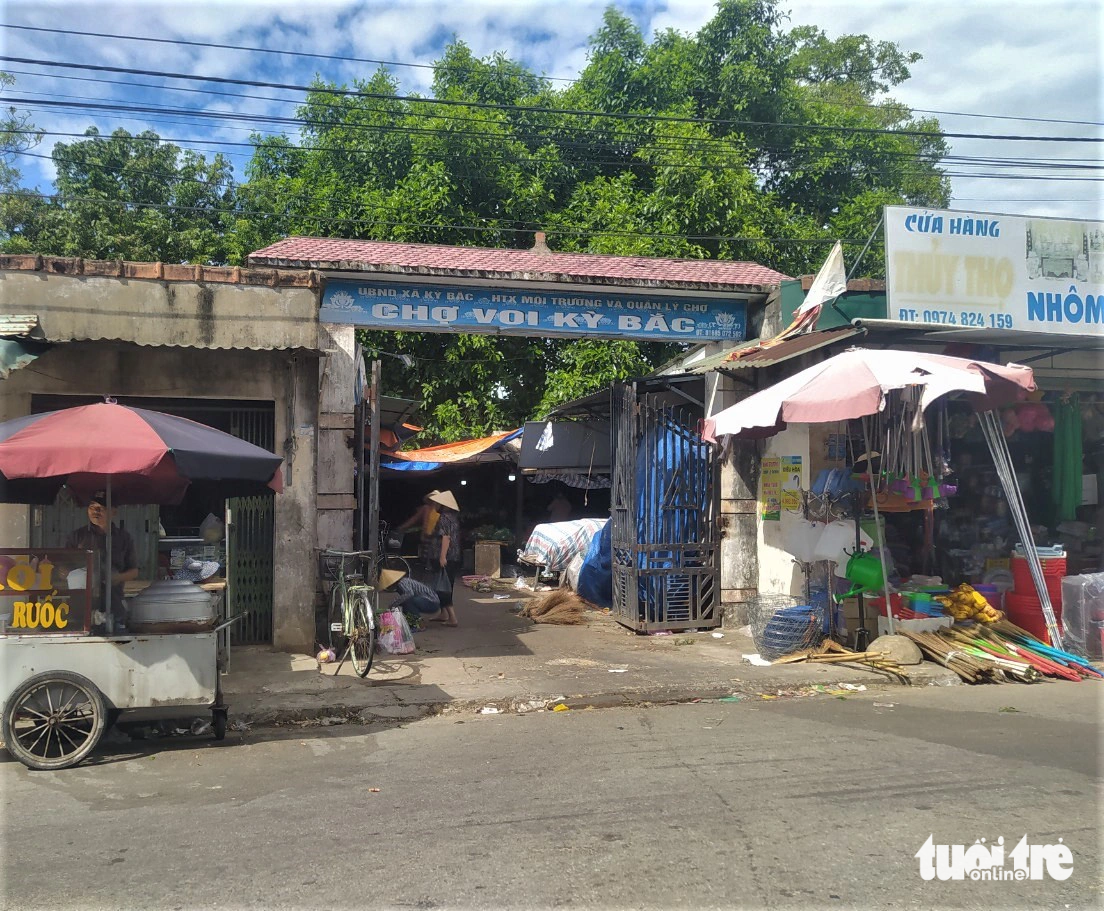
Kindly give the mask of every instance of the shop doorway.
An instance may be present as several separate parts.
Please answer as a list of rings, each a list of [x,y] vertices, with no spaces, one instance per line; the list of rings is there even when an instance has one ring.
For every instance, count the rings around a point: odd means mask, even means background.
[[[138,553],[140,579],[156,579],[180,553],[202,559],[217,559],[226,575],[228,616],[244,615],[231,629],[232,644],[271,644],[273,631],[274,494],[223,499],[216,494],[188,490],[182,503],[175,506],[120,506],[115,520],[134,536]],[[177,398],[117,397],[120,404],[149,409],[197,421],[275,453],[275,403],[243,400],[175,399]],[[88,522],[85,510],[76,503],[59,503],[33,507],[31,515],[31,542],[36,546],[62,546],[71,531]],[[101,402],[103,396],[36,395],[32,397],[32,414]],[[231,520],[225,538],[215,545],[205,540],[199,526],[209,514],[223,520],[228,510]]]

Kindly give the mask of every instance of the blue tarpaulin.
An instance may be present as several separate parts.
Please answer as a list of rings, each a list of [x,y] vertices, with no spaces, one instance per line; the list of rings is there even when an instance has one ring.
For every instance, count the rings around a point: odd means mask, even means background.
[[[600,531],[592,538],[578,577],[577,592],[581,597],[601,607],[612,607],[611,536],[612,530],[612,522],[607,522]]]

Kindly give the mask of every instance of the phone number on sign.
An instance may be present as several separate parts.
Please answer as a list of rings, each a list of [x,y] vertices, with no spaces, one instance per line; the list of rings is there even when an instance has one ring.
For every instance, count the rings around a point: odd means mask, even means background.
[[[898,318],[903,321],[971,327],[1013,329],[1013,319],[1010,314],[1000,313],[992,313],[986,314],[974,311],[923,310],[901,309]]]

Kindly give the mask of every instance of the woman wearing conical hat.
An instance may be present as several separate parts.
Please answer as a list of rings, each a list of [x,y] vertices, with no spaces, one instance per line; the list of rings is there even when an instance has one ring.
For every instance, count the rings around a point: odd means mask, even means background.
[[[440,598],[441,605],[447,616],[445,621],[448,626],[457,626],[457,619],[453,604],[452,592],[461,563],[461,549],[459,515],[459,507],[452,491],[434,491],[426,498],[437,507],[439,516],[434,529],[430,551],[435,569],[438,574],[438,582],[432,586]],[[442,572],[446,578],[440,579]]]
[[[412,527],[418,527],[420,531],[419,556],[419,561],[428,566],[436,566],[436,553],[433,549],[433,535],[439,516],[438,506],[430,498],[441,493],[435,489],[424,495],[422,503],[412,515],[394,530],[402,534]]]
[[[388,609],[402,608],[409,613],[419,613],[424,620],[448,620],[447,613],[441,606],[439,597],[430,587],[410,577],[402,570],[392,569],[385,569],[380,572],[379,589],[385,592],[397,592],[397,597],[388,605]]]

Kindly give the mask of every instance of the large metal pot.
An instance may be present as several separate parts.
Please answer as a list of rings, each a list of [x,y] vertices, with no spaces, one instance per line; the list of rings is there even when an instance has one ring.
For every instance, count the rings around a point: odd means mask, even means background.
[[[161,580],[153,583],[129,602],[128,627],[133,632],[143,634],[174,634],[212,630],[217,622],[215,607],[210,594],[191,582],[179,580]]]

